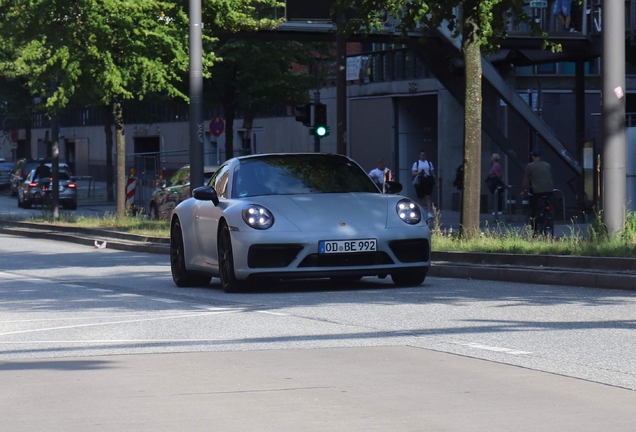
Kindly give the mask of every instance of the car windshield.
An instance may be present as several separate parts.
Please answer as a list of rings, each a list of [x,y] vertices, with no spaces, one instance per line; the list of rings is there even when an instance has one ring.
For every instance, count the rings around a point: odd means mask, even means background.
[[[10,162],[0,162],[0,170],[4,171],[9,170],[9,171],[13,169],[14,163]]]
[[[299,155],[273,155],[246,159],[241,161],[234,174],[233,191],[232,196],[239,197],[244,197],[264,195],[282,195],[297,194],[362,192],[377,193],[378,190],[366,173],[356,164],[344,157],[333,155],[301,154]]]

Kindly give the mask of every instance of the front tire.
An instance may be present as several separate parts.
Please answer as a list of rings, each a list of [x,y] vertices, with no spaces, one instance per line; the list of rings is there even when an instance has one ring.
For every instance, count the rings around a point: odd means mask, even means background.
[[[246,284],[236,279],[234,268],[233,252],[229,227],[224,223],[221,227],[218,240],[218,248],[219,270],[222,287],[226,293],[238,293],[246,291]]]
[[[178,287],[199,287],[209,285],[211,277],[207,276],[195,275],[187,271],[185,260],[185,248],[180,223],[177,221],[172,225],[170,237],[170,255],[171,271],[173,280]]]
[[[411,273],[399,273],[391,274],[391,277],[394,284],[398,286],[414,286],[421,285],[424,281],[428,271],[428,267],[424,271],[420,271]]]

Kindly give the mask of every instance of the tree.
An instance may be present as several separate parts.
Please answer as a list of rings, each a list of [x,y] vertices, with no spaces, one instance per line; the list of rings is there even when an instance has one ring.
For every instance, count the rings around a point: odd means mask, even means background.
[[[482,52],[496,49],[495,38],[506,36],[506,21],[510,19],[528,24],[534,34],[541,34],[544,39],[544,46],[552,45],[545,40],[546,35],[525,13],[523,0],[355,0],[357,19],[350,22],[348,31],[372,31],[380,26],[380,12],[385,10],[391,15],[402,20],[399,26],[403,36],[417,27],[431,34],[444,25],[454,33],[454,37],[461,36],[464,59],[465,87],[464,160],[464,182],[461,223],[461,234],[466,237],[476,236],[479,232],[479,204],[481,184],[481,134],[482,112],[482,80],[481,57]],[[355,2],[351,0],[338,0],[337,3],[349,7]],[[559,48],[553,45],[553,49]]]
[[[81,91],[87,91],[112,110],[115,129],[117,156],[117,215],[125,215],[125,148],[122,102],[127,99],[142,99],[147,93],[164,92],[173,97],[187,98],[174,84],[181,79],[180,72],[188,69],[187,34],[182,30],[187,27],[187,16],[181,7],[174,2],[158,0],[137,0],[133,2],[124,0],[5,0],[0,3],[0,15],[4,19],[0,26],[0,35],[16,47],[15,64],[0,64],[2,70],[28,79],[32,93],[46,97],[46,107],[50,116],[67,106],[72,96]],[[46,94],[52,80],[58,82],[54,94]],[[208,67],[215,57],[209,52],[204,58]]]
[[[305,73],[292,70],[292,65],[307,65],[313,58],[312,54],[319,50],[325,50],[322,44],[305,44],[289,41],[269,41],[229,39],[218,43],[215,51],[220,58],[211,71],[210,89],[213,98],[222,104],[226,123],[225,142],[226,158],[231,158],[234,152],[233,139],[233,123],[238,112],[242,110],[248,118],[259,112],[264,112],[276,105],[293,105],[307,100],[309,89],[314,85],[314,78]]]

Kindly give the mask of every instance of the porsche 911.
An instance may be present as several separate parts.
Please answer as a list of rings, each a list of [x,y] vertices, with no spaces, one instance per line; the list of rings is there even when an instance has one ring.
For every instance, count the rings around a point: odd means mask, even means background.
[[[355,161],[344,155],[314,153],[255,154],[231,159],[222,165],[206,185],[194,189],[191,197],[176,207],[171,218],[170,255],[172,277],[177,286],[207,286],[213,277],[220,278],[222,288],[227,292],[240,292],[268,286],[274,281],[289,279],[329,278],[336,282],[352,282],[368,276],[389,277],[398,286],[412,286],[424,283],[430,264],[430,233],[420,204],[398,194],[402,188],[398,182],[389,182],[383,189],[393,193],[384,193]]]

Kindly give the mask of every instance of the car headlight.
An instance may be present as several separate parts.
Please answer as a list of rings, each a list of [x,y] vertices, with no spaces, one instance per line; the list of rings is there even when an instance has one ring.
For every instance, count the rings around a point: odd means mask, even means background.
[[[419,206],[409,199],[402,199],[397,203],[396,207],[396,211],[398,215],[401,220],[408,224],[415,224],[419,223],[422,219],[422,214]]]
[[[271,227],[274,222],[274,218],[272,214],[268,209],[264,207],[259,205],[252,204],[245,207],[242,211],[242,217],[246,224],[255,229],[263,230]]]

